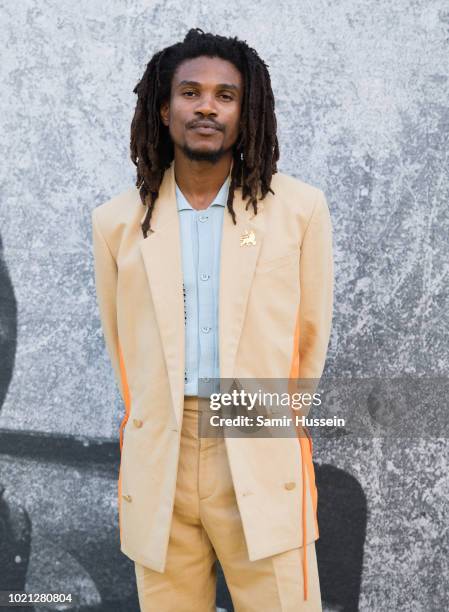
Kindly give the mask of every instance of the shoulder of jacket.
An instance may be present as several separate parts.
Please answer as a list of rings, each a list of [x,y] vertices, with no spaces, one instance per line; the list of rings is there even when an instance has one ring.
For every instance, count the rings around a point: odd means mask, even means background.
[[[326,198],[324,193],[320,188],[287,174],[278,171],[272,178],[271,187],[274,192],[272,198],[281,200],[285,206],[284,210],[288,210],[292,213],[302,218],[304,222],[308,222],[312,217],[315,210],[323,210],[326,206]]]
[[[117,194],[101,204],[95,207],[92,212],[92,219],[96,219],[103,228],[111,230],[118,226],[126,225],[134,220],[137,215],[142,215],[144,210],[137,187],[131,187],[124,191]]]
[[[278,171],[272,178],[271,186],[276,195],[276,187],[282,195],[282,196],[296,198],[298,197],[315,202],[320,195],[324,195],[321,189],[315,186],[293,176]]]

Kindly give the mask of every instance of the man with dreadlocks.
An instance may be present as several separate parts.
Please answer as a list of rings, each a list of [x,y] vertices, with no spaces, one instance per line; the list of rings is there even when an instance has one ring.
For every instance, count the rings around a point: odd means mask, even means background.
[[[304,430],[290,438],[202,437],[198,435],[201,390],[198,381],[250,379],[320,379],[323,370],[331,326],[333,291],[332,229],[326,198],[320,189],[277,171],[278,147],[274,99],[267,66],[245,42],[192,29],[182,41],[154,54],[135,90],[137,103],[131,127],[131,158],[137,168],[136,186],[95,208],[92,215],[96,289],[104,337],[126,412],[120,427],[121,460],[118,483],[120,541],[122,552],[134,561],[141,610],[201,612],[215,610],[216,559],[221,563],[235,608],[240,611],[320,611],[321,603],[315,543],[318,538],[317,500],[310,435]]]

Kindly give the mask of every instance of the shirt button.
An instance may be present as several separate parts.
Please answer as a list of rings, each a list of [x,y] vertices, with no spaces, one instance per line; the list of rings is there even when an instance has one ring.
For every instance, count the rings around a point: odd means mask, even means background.
[[[210,275],[206,273],[202,273],[200,277],[202,281],[203,280],[208,280],[210,277]]]
[[[199,216],[199,222],[203,222],[207,221],[208,217],[207,215],[203,215]]]
[[[209,332],[211,328],[206,326],[202,327],[201,326],[201,330],[203,333],[207,333]]]

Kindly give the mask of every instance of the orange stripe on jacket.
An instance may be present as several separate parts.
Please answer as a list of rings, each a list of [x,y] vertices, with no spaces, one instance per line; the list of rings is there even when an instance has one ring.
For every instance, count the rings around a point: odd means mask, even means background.
[[[125,413],[124,417],[120,425],[119,431],[120,437],[120,453],[122,452],[123,440],[123,430],[128,420],[130,412],[130,395],[124,360],[121,347],[119,342],[118,348],[119,354],[119,362],[122,386],[124,395]],[[120,543],[122,540],[121,511],[121,460],[120,465],[118,483],[118,500],[119,522]]]
[[[308,477],[312,501],[312,505],[314,514],[314,525],[318,539],[319,535],[317,516],[317,491],[315,483],[315,473],[312,459],[313,451],[313,444],[312,439],[306,427],[296,426],[297,433],[301,456],[302,486],[302,520],[303,542],[303,572],[304,600],[308,600],[308,572],[306,542],[307,513],[306,496],[306,468]],[[293,354],[289,377],[289,393],[291,394],[295,391],[295,386],[294,382],[299,378],[299,339],[300,335],[299,322],[299,309],[298,309],[293,345]]]

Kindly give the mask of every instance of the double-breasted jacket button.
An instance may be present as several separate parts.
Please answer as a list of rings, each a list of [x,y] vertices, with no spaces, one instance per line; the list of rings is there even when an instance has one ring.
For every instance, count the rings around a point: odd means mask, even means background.
[[[142,427],[143,423],[143,421],[139,419],[133,419],[133,424],[138,428]]]
[[[125,495],[121,496],[127,501],[130,502],[132,501],[132,499],[131,495]]]
[[[295,482],[288,482],[284,484],[284,488],[288,490],[291,490],[295,488],[296,484]]]

